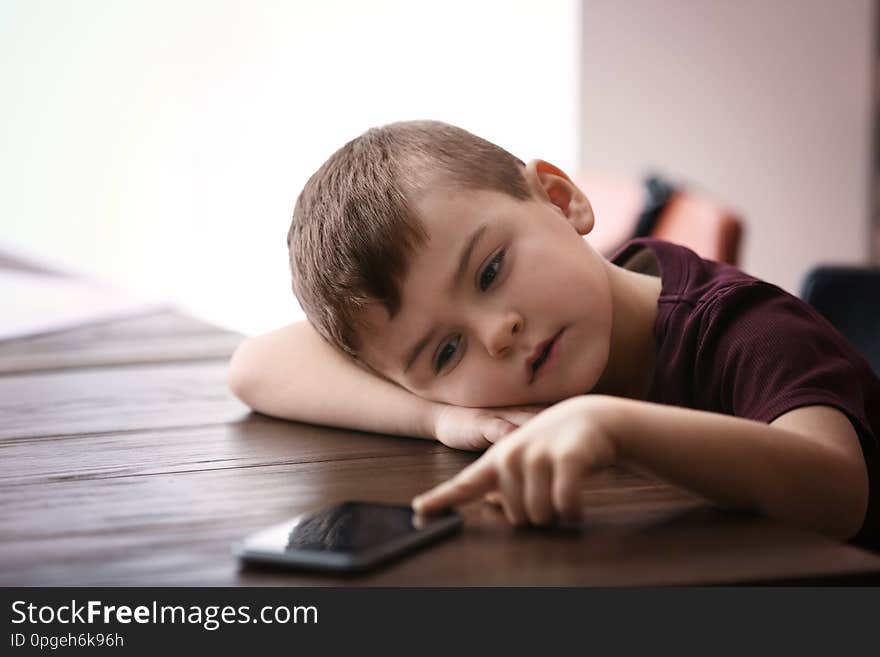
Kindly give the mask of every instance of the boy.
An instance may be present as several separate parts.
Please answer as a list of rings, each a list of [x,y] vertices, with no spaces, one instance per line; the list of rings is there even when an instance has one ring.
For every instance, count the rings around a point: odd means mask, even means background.
[[[369,131],[342,147],[307,182],[296,204],[288,240],[295,292],[309,320],[245,342],[232,358],[229,383],[237,395],[256,410],[280,417],[386,433],[435,438],[455,448],[491,448],[458,476],[413,501],[417,511],[429,512],[490,493],[500,501],[511,524],[542,524],[579,515],[580,487],[586,475],[616,463],[652,473],[728,506],[752,510],[836,537],[878,546],[877,441],[880,436],[880,383],[862,358],[817,314],[797,299],[730,266],[702,260],[686,248],[653,240],[632,241],[609,263],[583,239],[595,223],[589,200],[559,168],[538,159],[525,164],[499,147],[455,127],[435,122],[402,122]]]

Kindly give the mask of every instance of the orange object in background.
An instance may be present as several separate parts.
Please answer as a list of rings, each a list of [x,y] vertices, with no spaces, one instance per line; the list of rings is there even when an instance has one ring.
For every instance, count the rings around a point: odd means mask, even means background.
[[[692,190],[676,188],[664,204],[648,236],[684,245],[693,250],[702,257],[737,265],[743,233],[743,221],[733,210],[707,194]],[[596,226],[587,238],[596,249],[607,256],[612,254],[624,243],[635,236],[640,216],[650,201],[646,187],[637,179],[599,175],[585,174],[574,177],[574,181],[591,201],[596,218]]]

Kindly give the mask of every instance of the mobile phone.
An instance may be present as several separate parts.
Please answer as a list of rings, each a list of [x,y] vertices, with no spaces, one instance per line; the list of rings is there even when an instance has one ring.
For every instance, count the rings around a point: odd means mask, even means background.
[[[363,571],[402,555],[424,545],[456,532],[463,525],[460,516],[453,511],[431,516],[418,516],[410,507],[357,501],[349,501],[312,513],[304,514],[252,534],[233,547],[234,552],[244,564],[260,564],[329,571]]]

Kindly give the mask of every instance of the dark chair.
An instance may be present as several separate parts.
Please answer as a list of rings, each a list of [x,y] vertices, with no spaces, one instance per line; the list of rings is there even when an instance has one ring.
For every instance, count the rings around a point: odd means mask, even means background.
[[[856,348],[868,361],[875,373],[880,374],[880,267],[819,266],[810,271],[805,278],[802,286],[801,297],[831,322]]]

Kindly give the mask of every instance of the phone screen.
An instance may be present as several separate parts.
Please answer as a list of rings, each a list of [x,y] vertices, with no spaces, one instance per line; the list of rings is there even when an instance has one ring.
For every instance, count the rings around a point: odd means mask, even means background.
[[[326,550],[350,552],[361,552],[416,531],[413,521],[414,515],[413,510],[403,507],[389,507],[371,504],[348,502],[305,517],[292,527],[287,539],[287,549],[314,550]]]
[[[451,532],[461,525],[460,517],[453,512],[427,518],[416,515],[410,507],[363,502],[346,502],[338,505],[296,518],[254,534],[244,541],[240,554],[245,558],[307,566],[344,567],[364,566]]]

